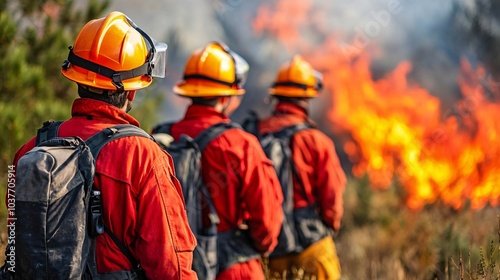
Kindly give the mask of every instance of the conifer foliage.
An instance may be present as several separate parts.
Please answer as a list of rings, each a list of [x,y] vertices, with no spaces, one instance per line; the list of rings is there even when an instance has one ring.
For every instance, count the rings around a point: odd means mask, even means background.
[[[109,0],[74,1],[70,0],[0,0],[0,73],[3,73],[0,84],[0,125],[2,129],[0,136],[0,166],[7,168],[11,161],[16,150],[33,135],[45,120],[69,118],[71,102],[76,98],[76,87],[73,83],[62,77],[60,71],[62,63],[68,54],[68,46],[72,45],[79,31],[84,24],[91,19],[100,17],[109,4]]]

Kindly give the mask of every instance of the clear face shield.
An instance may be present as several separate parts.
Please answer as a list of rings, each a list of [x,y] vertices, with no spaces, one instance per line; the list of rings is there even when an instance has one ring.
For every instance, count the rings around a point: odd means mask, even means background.
[[[316,82],[315,83],[315,88],[317,91],[321,91],[323,88],[323,74],[318,71],[314,71],[313,74],[315,78]]]
[[[167,53],[168,46],[167,44],[162,42],[158,42],[153,39],[154,43],[154,44],[151,51],[151,76],[153,77],[164,78],[166,75],[167,69],[168,55],[168,51]],[[153,54],[153,50],[154,48],[155,52]]]
[[[232,51],[227,52],[233,57],[235,64],[235,82],[238,86],[242,87],[245,83],[247,79],[249,69],[249,65],[246,60],[236,53]]]
[[[148,75],[152,77],[163,78],[166,76],[168,56],[167,50],[168,46],[166,43],[158,42],[137,26],[131,19],[127,17],[127,20],[131,26],[139,32],[143,36],[147,43],[150,49],[150,52],[148,58],[147,63],[149,63],[148,71]]]

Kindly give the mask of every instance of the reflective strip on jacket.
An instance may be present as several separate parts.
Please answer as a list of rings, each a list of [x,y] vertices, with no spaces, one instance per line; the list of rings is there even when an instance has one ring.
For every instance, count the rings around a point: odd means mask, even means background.
[[[336,153],[333,141],[318,129],[308,129],[296,133],[292,138],[292,154],[294,163],[300,179],[304,186],[299,185],[294,177],[294,206],[296,209],[305,207],[310,204],[317,204],[320,208],[323,221],[338,232],[343,214],[343,193],[345,188],[346,178]],[[273,115],[259,123],[259,133],[263,134],[276,132],[286,127],[307,121],[311,122],[308,117],[306,111],[298,106],[291,103],[284,102],[280,102],[276,107]],[[307,197],[304,197],[304,190]]]
[[[172,158],[152,141],[143,137],[131,136],[112,141],[101,150],[96,165],[96,174],[94,180],[96,188],[101,190],[103,207],[103,221],[111,230],[128,248],[144,269],[148,279],[197,279],[195,272],[191,270],[193,251],[196,245],[196,241],[188,225],[185,206],[180,185],[174,175]],[[74,101],[72,111],[72,118],[62,124],[59,131],[60,137],[79,136],[84,140],[105,128],[119,124],[129,124],[140,126],[136,119],[110,104],[92,99],[81,98]],[[130,262],[106,233],[97,237],[96,254],[98,273],[132,269]],[[19,158],[34,147],[35,137],[16,152],[14,162],[15,166]]]
[[[202,171],[204,181],[211,195],[220,220],[218,231],[222,232],[234,229],[244,222],[248,225],[250,235],[256,248],[262,253],[272,251],[276,245],[283,218],[281,208],[283,198],[280,185],[271,163],[266,157],[256,137],[240,129],[231,129],[214,139],[204,150],[202,160]],[[203,130],[219,122],[229,122],[228,118],[211,107],[199,105],[190,105],[186,111],[185,118],[171,127],[171,134],[177,141],[182,133],[194,138]],[[257,268],[262,275],[262,270],[258,264]],[[250,275],[254,272],[249,271]]]

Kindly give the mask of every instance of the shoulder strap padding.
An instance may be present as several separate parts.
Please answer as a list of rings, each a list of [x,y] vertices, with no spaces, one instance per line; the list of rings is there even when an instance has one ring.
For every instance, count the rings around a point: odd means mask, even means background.
[[[147,133],[143,130],[136,126],[128,124],[122,124],[107,128],[99,132],[86,140],[86,142],[90,149],[95,159],[96,159],[101,149],[108,143],[113,140],[131,136],[136,136],[148,138],[154,141],[154,139]]]
[[[287,139],[291,138],[294,134],[302,130],[308,129],[310,128],[314,128],[314,126],[308,123],[301,123],[289,126],[288,126],[284,128],[277,132],[273,133],[275,137],[283,139]]]
[[[168,123],[162,123],[155,126],[152,130],[152,134],[158,134],[160,133],[171,134],[171,126],[175,123],[169,122],[171,123],[167,122]]]
[[[210,142],[218,136],[220,135],[227,130],[235,128],[241,129],[241,126],[237,124],[232,122],[228,123],[222,122],[223,123],[218,123],[206,129],[199,134],[194,140],[197,144],[199,148],[202,152]]]
[[[36,143],[34,144],[37,146],[43,142],[47,141],[48,140],[57,137],[58,135],[59,128],[63,121],[56,121],[50,120],[45,122],[44,122],[42,127],[37,131]]]
[[[258,128],[259,122],[260,121],[257,114],[253,109],[249,114],[249,117],[243,121],[242,126],[244,130],[258,137],[259,139],[259,132]]]
[[[85,141],[89,147],[93,155],[94,159],[96,159],[101,149],[108,143],[113,140],[119,139],[124,137],[133,136],[138,136],[148,138],[154,141],[154,138],[146,132],[138,127],[130,124],[121,124],[115,126],[106,128],[95,134]],[[64,121],[46,121],[41,128],[37,131],[36,144],[37,146],[43,142],[58,137],[59,128]]]

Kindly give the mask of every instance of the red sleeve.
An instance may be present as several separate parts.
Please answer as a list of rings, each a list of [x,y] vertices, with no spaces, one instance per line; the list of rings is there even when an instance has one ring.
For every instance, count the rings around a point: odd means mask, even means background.
[[[257,248],[262,252],[271,252],[277,244],[277,240],[281,227],[283,219],[282,207],[283,197],[280,184],[271,162],[265,155],[256,138],[252,136],[248,141],[248,145],[245,149],[245,153],[241,163],[242,189],[241,196],[250,215],[247,220],[251,236],[254,241]]]
[[[16,153],[14,157],[13,163],[16,167],[20,158],[29,151],[35,147],[35,142],[36,138],[34,137],[19,149]]]
[[[343,197],[346,181],[345,174],[341,166],[332,141],[331,139],[322,134],[318,135],[319,141],[316,143],[318,159],[317,164],[317,178],[315,184],[317,187],[317,196],[322,215],[323,220],[336,231],[338,231],[340,227],[343,214]]]
[[[346,181],[345,174],[341,166],[332,140],[318,130],[306,130],[296,134],[293,139],[293,158],[302,183],[304,189],[308,197],[309,202],[300,201],[307,204],[313,202],[317,203],[320,208],[323,221],[337,232],[339,230],[343,213],[343,195]]]
[[[173,174],[171,157],[163,151],[152,141],[146,138],[135,136],[116,140],[108,144],[101,150],[96,166],[95,187],[101,190],[103,209],[103,221],[131,252],[144,269],[148,279],[196,279],[196,274],[191,270],[192,256],[196,241],[188,226],[186,211],[179,184]],[[98,272],[102,273],[117,270],[130,269],[130,263],[108,234],[97,236],[96,257]]]
[[[160,156],[156,161],[145,181],[138,198],[137,237],[135,252],[136,256],[140,256],[141,264],[146,272],[148,279],[197,279],[196,275],[192,268],[192,253],[196,244],[196,240],[190,229],[188,224],[185,206],[180,185],[174,175],[172,167],[173,163],[170,156]]]

